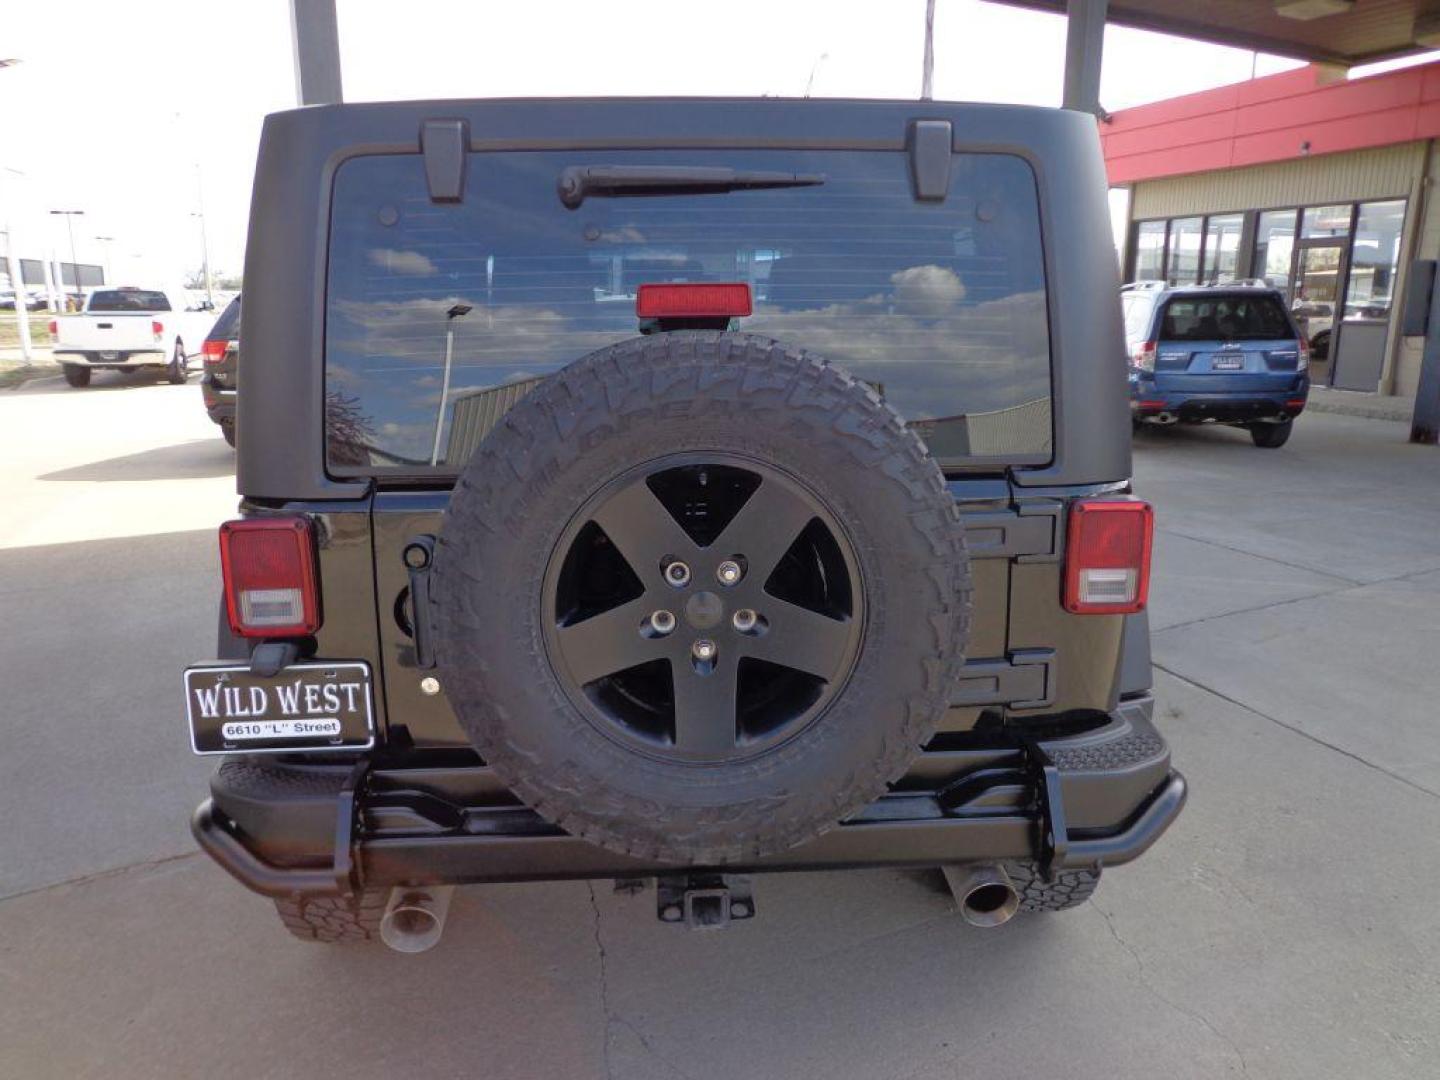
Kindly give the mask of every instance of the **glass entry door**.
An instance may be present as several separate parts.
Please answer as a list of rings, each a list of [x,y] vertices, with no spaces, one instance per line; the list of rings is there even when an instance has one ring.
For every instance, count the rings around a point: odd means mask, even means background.
[[[1312,381],[1321,385],[1329,383],[1330,361],[1335,354],[1339,322],[1340,299],[1345,273],[1347,240],[1301,240],[1296,249],[1290,294],[1291,311],[1302,334],[1309,343],[1312,357]]]

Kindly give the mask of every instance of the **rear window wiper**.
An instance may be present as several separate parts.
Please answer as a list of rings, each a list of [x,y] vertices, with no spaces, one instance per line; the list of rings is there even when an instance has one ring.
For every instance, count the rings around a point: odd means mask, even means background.
[[[561,172],[557,185],[560,200],[567,208],[576,209],[589,197],[620,197],[724,193],[733,191],[818,186],[825,183],[824,175],[761,171],[745,171],[726,167],[680,166],[628,166],[593,165],[568,167]]]

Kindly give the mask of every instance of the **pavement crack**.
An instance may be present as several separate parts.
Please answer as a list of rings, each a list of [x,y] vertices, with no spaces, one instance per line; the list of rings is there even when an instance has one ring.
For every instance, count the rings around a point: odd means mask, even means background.
[[[1135,965],[1137,977],[1144,988],[1157,1000],[1173,1011],[1204,1027],[1209,1033],[1225,1045],[1236,1058],[1242,1075],[1249,1076],[1248,1060],[1239,1045],[1199,1011],[1183,1006],[1168,996],[1151,981],[1147,967],[1138,950],[1121,935],[1114,924],[1113,916],[1092,899],[1090,905],[1101,918],[1115,942],[1128,953]]]
[[[607,954],[601,933],[601,916],[593,882],[587,880],[586,884],[593,915],[593,935],[597,951],[598,967],[599,1000],[603,1023],[603,1059],[606,1078],[613,1078],[614,1074],[611,1061],[611,1030],[616,1018],[610,1009],[607,962]]]
[[[646,1053],[683,1080],[692,1080],[691,1076],[656,1050],[649,1037],[630,1019],[616,1012],[611,1006],[608,978],[607,953],[601,933],[601,914],[593,882],[587,880],[586,884],[593,915],[593,934],[598,960],[599,1001],[604,1025],[603,1040],[603,1060],[606,1077],[613,1079],[615,1075],[612,1059],[612,1034],[617,1027],[630,1032]]]
[[[1348,583],[1327,589],[1321,589],[1303,596],[1289,598],[1249,607],[1214,614],[1155,628],[1153,632],[1157,635],[1174,630],[1183,629],[1231,617],[1261,612],[1295,604],[1303,603],[1325,597],[1330,597],[1379,585],[1401,582],[1433,573],[1440,567],[1431,566],[1397,575],[1363,582],[1340,578],[1336,579]],[[1288,566],[1293,564],[1281,563]],[[1197,542],[1208,543],[1202,540]]]
[[[1219,613],[1156,628],[1153,632],[1157,635],[1180,629],[1189,628],[1227,618],[1265,611],[1339,594],[1365,586],[1354,584],[1318,591],[1304,596],[1288,598],[1250,607]]]
[[[1272,556],[1223,543],[1212,538],[1201,537],[1181,532],[1168,526],[1158,531],[1194,542],[1208,545],[1238,554],[1270,562],[1275,564],[1344,582],[1352,586],[1370,583],[1299,563],[1292,562]]]
[[[86,885],[134,871],[144,870],[198,857],[202,853],[197,850],[178,854],[158,857],[103,870],[0,895],[0,902],[22,898],[69,886]]]
[[[1151,661],[1155,668],[1192,687],[1214,696],[1251,714],[1345,757],[1432,798],[1440,798],[1440,793],[1340,746],[1334,744],[1298,726],[1261,711],[1213,687],[1182,674],[1160,663]]]

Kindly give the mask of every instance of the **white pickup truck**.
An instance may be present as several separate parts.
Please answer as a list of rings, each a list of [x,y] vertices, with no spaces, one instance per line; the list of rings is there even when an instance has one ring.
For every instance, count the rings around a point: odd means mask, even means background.
[[[66,381],[75,388],[89,385],[92,369],[164,368],[170,383],[185,383],[188,369],[187,343],[198,352],[217,314],[206,302],[189,302],[183,290],[128,287],[100,287],[89,293],[82,313],[53,320],[50,324],[55,359],[62,364]]]

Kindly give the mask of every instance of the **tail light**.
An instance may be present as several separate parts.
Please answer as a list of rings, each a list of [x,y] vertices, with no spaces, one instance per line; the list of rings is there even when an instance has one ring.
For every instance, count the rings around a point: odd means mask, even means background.
[[[640,284],[637,290],[636,313],[639,318],[682,318],[743,317],[752,314],[752,300],[748,284],[742,283],[672,283]]]
[[[203,361],[205,365],[210,366],[218,365],[223,359],[227,349],[231,343],[223,339],[206,339],[202,345]]]
[[[1138,344],[1131,354],[1131,365],[1138,370],[1152,372],[1154,371],[1157,345],[1156,341],[1145,341]]]
[[[1066,610],[1078,614],[1131,614],[1145,609],[1150,571],[1153,524],[1152,506],[1142,500],[1076,500],[1069,513],[1066,552],[1064,603]]]
[[[53,338],[58,336],[58,321],[53,319],[48,321],[48,331],[51,337]]]
[[[1298,353],[1297,372],[1304,372],[1308,370],[1311,360],[1311,347],[1309,341],[1301,336],[1298,343]]]
[[[165,328],[163,322],[156,320],[152,320],[151,327],[154,340],[158,342],[163,338]]]
[[[228,521],[219,528],[220,550],[228,617],[233,633],[246,637],[295,637],[314,633],[321,624],[315,544],[310,520],[299,517],[270,517]]]

